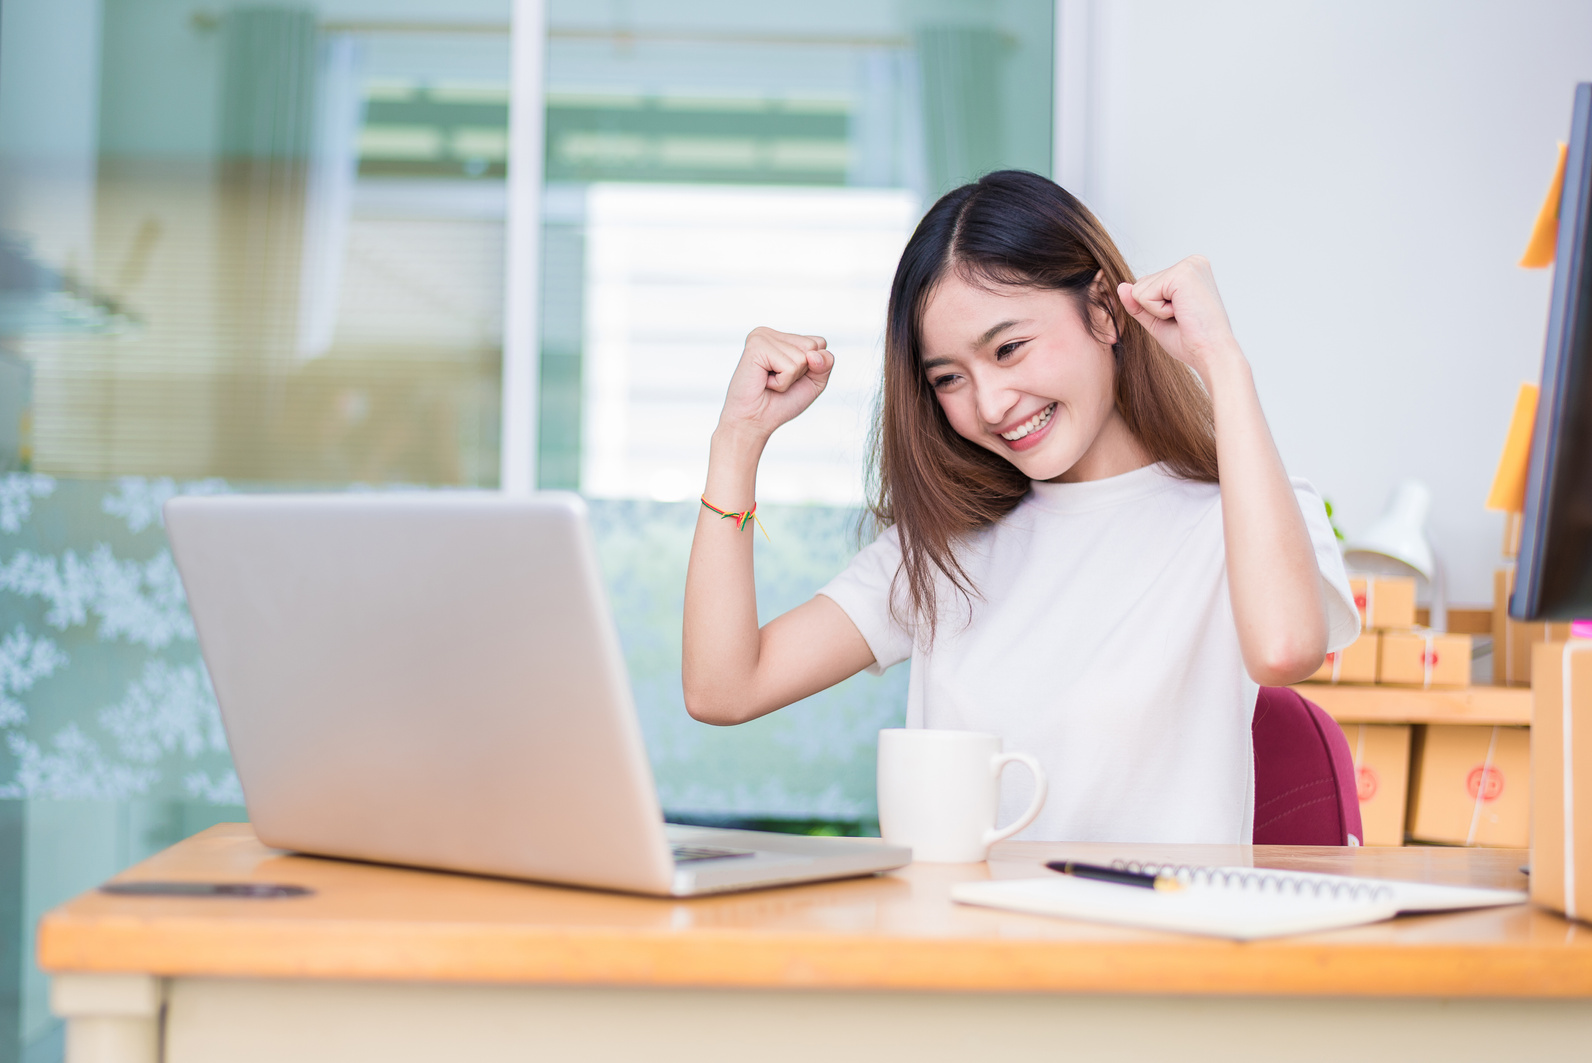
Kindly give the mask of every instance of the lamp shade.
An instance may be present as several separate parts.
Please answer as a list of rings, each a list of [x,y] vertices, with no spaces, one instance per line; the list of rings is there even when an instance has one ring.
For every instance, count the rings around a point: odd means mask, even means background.
[[[1436,562],[1432,548],[1425,534],[1425,525],[1431,502],[1431,492],[1424,483],[1410,478],[1398,485],[1382,515],[1362,534],[1353,538],[1345,547],[1345,558],[1350,567],[1371,570],[1383,568],[1382,559],[1390,559],[1409,567],[1430,582],[1436,574]]]

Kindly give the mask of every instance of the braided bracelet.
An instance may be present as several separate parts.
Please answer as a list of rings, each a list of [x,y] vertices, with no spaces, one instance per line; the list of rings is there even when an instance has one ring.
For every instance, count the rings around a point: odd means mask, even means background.
[[[731,512],[723,510],[711,504],[703,497],[701,501],[703,506],[712,512],[718,514],[721,519],[728,519],[735,522],[737,530],[742,530],[750,523],[756,523],[757,527],[765,535],[765,539],[771,542],[765,528],[756,514],[757,505],[755,500],[749,509],[739,512]]]

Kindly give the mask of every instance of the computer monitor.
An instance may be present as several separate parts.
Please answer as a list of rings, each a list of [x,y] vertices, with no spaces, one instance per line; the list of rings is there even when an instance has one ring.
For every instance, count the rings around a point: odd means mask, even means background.
[[[1532,440],[1515,589],[1510,602],[1510,615],[1519,620],[1592,618],[1592,262],[1592,115],[1592,83],[1580,83],[1576,89],[1560,209],[1551,304],[1537,416]]]

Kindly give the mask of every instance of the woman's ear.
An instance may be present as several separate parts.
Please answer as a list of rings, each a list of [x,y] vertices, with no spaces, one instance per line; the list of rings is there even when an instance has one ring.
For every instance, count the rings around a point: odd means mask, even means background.
[[[1097,334],[1112,347],[1116,347],[1121,338],[1121,327],[1114,307],[1116,297],[1113,289],[1107,281],[1103,269],[1099,269],[1091,282],[1089,303],[1092,327]]]

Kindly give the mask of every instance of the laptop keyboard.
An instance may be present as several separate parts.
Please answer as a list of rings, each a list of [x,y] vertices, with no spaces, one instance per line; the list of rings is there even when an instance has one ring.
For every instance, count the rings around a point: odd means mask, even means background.
[[[672,847],[673,860],[678,864],[701,861],[754,856],[754,851],[719,847],[707,846],[676,845]]]

